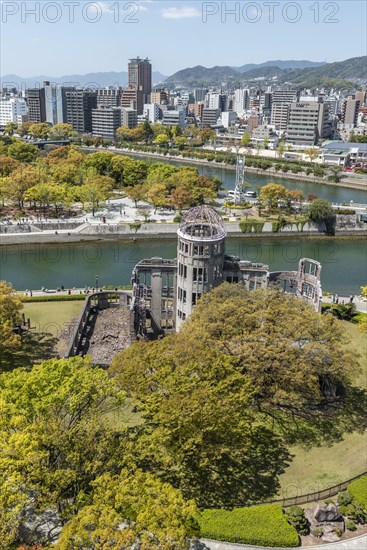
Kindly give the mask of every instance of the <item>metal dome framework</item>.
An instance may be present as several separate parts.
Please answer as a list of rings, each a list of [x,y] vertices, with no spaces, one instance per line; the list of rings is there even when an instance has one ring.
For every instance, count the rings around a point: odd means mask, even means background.
[[[222,239],[226,236],[226,232],[222,217],[212,208],[206,205],[200,205],[189,210],[185,215],[180,224],[178,234],[184,238],[203,240],[217,240]]]

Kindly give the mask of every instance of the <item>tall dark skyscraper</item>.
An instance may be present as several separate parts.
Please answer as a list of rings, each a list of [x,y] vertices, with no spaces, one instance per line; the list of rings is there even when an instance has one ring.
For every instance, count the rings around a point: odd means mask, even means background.
[[[128,84],[129,88],[137,91],[142,93],[142,103],[148,103],[152,87],[152,66],[148,58],[142,59],[138,57],[137,58],[131,59],[128,65]],[[142,107],[138,109],[138,115],[140,110],[142,113],[142,111]]]

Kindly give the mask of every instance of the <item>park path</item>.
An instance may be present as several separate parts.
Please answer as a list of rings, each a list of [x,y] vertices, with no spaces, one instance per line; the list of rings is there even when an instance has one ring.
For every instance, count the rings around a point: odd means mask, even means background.
[[[367,550],[367,535],[363,535],[358,537],[334,543],[327,543],[320,545],[303,547],[307,550]],[[204,539],[200,539],[204,546],[202,550],[289,550],[282,548],[274,548],[240,544],[215,541]]]

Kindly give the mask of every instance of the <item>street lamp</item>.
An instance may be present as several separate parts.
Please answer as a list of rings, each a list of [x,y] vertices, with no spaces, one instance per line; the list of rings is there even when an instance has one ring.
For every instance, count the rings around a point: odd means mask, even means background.
[[[98,279],[99,279],[97,274],[95,278],[96,282],[96,291],[98,291]]]

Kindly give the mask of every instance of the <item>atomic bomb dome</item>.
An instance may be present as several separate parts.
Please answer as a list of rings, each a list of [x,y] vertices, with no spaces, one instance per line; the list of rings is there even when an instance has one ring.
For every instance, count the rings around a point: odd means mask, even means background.
[[[180,224],[178,232],[179,237],[191,240],[215,240],[222,239],[226,236],[226,232],[222,217],[212,208],[206,205],[200,205],[187,211]]]

